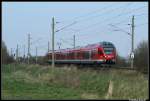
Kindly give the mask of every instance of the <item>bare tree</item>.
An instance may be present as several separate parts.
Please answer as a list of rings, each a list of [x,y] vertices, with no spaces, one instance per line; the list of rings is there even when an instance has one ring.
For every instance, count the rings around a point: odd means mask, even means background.
[[[136,69],[142,72],[144,72],[148,73],[148,67],[149,69],[148,64],[149,63],[148,58],[149,54],[148,53],[148,41],[142,41],[135,50],[135,53],[134,64],[136,67]]]
[[[9,54],[6,46],[4,42],[5,41],[2,41],[1,54],[1,60],[2,64],[7,64],[13,62],[14,60],[12,56],[9,56]]]

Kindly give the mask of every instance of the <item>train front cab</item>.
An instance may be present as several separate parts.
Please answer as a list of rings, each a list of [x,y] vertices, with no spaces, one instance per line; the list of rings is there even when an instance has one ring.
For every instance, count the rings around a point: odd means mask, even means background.
[[[101,48],[103,47],[98,48],[98,56],[99,54],[98,59],[99,63],[104,64],[115,64],[116,62],[116,50],[114,46],[110,46],[112,47],[105,47]]]
[[[103,48],[104,52],[104,55],[106,60],[106,64],[115,64],[116,60],[116,54],[115,47],[105,47]]]

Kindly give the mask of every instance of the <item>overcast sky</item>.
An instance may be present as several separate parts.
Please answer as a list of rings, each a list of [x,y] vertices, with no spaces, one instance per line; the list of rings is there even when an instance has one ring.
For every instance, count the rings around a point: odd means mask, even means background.
[[[131,21],[133,14],[135,17],[135,49],[139,43],[144,40],[148,40],[148,2],[2,2],[2,40],[6,43],[9,53],[12,47],[14,53],[18,43],[19,47],[19,55],[23,55],[24,50],[22,49],[24,44],[26,48],[26,55],[27,53],[27,42],[29,32],[31,37],[31,54],[35,56],[35,47],[38,47],[38,55],[43,55],[47,53],[48,47],[48,42],[49,40],[51,45],[51,29],[52,17],[55,17],[55,22],[60,22],[55,24],[55,31],[63,28],[65,28],[55,34],[55,49],[58,49],[58,44],[56,43],[61,43],[60,48],[73,48],[73,35],[77,36],[76,37],[76,46],[84,46],[88,44],[91,44],[104,41],[110,41],[115,45],[118,52],[121,56],[127,57],[131,50],[131,36],[127,34],[127,32],[131,33],[131,25]],[[112,26],[110,26],[115,24],[116,28]],[[119,30],[121,31],[114,31]]]

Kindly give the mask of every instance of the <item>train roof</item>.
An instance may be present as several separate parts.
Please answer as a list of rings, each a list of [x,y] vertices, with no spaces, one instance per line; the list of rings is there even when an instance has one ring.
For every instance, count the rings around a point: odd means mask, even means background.
[[[101,44],[100,45],[103,47],[107,46],[106,47],[108,46],[109,48],[109,46],[114,47],[114,44],[112,42],[108,42],[104,41],[99,43]]]
[[[75,51],[87,49],[87,50],[92,48],[105,47],[114,47],[113,43],[111,42],[104,41],[102,42],[101,42],[93,44],[89,44],[85,46],[81,47],[79,47],[79,46],[74,49],[75,48],[69,48],[57,50],[54,51],[57,52],[64,52]],[[51,53],[52,53],[52,51],[48,52]]]

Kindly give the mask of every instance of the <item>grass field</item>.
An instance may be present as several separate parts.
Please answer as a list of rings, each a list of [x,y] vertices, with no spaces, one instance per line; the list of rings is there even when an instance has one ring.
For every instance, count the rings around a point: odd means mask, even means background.
[[[129,70],[116,70],[102,71],[88,70],[90,69],[84,70],[86,69],[82,70],[77,69],[74,67],[70,68],[64,67],[53,69],[49,66],[29,65],[21,64],[11,64],[7,65],[2,65],[1,69],[2,75],[1,73],[2,91],[2,99],[141,99],[143,100],[148,99],[148,79],[144,79],[146,78],[140,73],[135,71]]]

